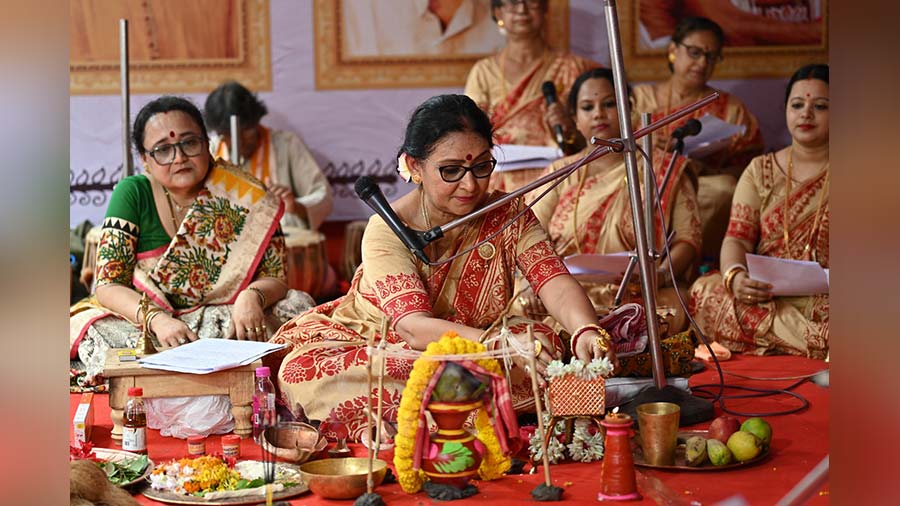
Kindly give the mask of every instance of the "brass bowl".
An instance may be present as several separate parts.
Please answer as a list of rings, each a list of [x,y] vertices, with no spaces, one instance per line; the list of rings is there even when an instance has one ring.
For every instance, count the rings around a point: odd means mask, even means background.
[[[300,472],[303,479],[313,493],[323,498],[332,499],[354,499],[367,492],[368,458],[348,457],[346,458],[317,460],[300,465]],[[387,462],[376,458],[373,463],[373,483],[375,487],[381,484],[386,474],[387,468]]]
[[[266,451],[279,457],[299,464],[307,461],[327,446],[327,440],[320,434],[316,428],[308,424],[300,422],[282,422],[264,431],[263,445]]]

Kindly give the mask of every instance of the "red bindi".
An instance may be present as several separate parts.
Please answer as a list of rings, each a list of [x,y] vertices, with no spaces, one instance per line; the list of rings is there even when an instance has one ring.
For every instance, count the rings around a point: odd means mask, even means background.
[[[809,93],[806,93],[806,96],[807,98],[811,96],[810,95]]]
[[[175,137],[175,133],[174,131],[170,131],[169,134],[169,136],[173,138]]]
[[[467,154],[466,156],[466,160],[469,161],[473,160],[472,159],[472,155],[471,154]]]

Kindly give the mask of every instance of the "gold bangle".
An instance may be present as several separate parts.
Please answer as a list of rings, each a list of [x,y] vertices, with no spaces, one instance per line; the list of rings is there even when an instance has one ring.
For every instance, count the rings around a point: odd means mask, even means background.
[[[724,287],[729,294],[733,295],[732,285],[735,278],[738,272],[747,270],[747,268],[741,264],[734,264],[726,270],[723,279],[723,283]]]
[[[155,335],[150,328],[150,324],[153,318],[159,314],[159,313],[164,312],[161,308],[155,307],[150,308],[145,312],[143,320],[143,329],[149,334]]]
[[[264,310],[267,306],[267,299],[265,295],[261,289],[254,287],[249,286],[244,290],[249,290],[255,292],[259,300],[261,306]]]

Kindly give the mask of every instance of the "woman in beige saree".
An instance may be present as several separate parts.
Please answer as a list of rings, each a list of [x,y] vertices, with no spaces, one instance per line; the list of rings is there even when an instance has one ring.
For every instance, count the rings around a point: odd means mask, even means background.
[[[746,253],[782,258],[815,261],[827,268],[829,264],[829,98],[828,65],[810,65],[797,70],[788,84],[786,99],[786,120],[793,139],[791,145],[779,151],[755,158],[742,176],[735,193],[728,230],[721,252],[724,274],[715,273],[699,278],[691,289],[692,311],[697,322],[705,333],[731,350],[753,354],[791,354],[823,359],[828,355],[829,298],[827,294],[791,297],[771,295],[771,285],[750,277],[746,265]]]
[[[576,151],[584,144],[563,105],[566,101],[566,94],[575,78],[586,69],[598,67],[597,63],[568,53],[552,50],[542,36],[547,12],[547,0],[512,1],[504,0],[492,0],[493,16],[508,42],[497,54],[484,58],[475,63],[467,78],[464,93],[475,101],[489,116],[494,129],[495,143],[502,144],[557,146],[551,124],[561,124],[567,144],[563,148],[566,155]],[[543,167],[506,172],[494,172],[490,188],[505,191],[512,191],[534,180],[542,172]],[[555,85],[560,99],[548,108],[542,94],[542,84],[549,81]]]
[[[548,308],[575,338],[575,354],[584,361],[608,355],[615,363],[614,351],[605,352],[593,309],[575,280],[569,275],[533,214],[528,210],[507,228],[502,228],[524,208],[523,199],[517,199],[451,231],[424,250],[432,260],[448,260],[459,253],[459,257],[434,267],[413,256],[378,215],[371,218],[362,238],[362,260],[346,296],[310,310],[284,325],[273,339],[293,346],[281,365],[278,376],[282,398],[295,410],[298,403],[309,418],[346,423],[351,439],[362,438],[366,424],[365,408],[369,394],[366,384],[366,340],[373,335],[380,340],[382,320],[391,318],[385,341],[388,350],[421,350],[449,330],[471,340],[479,340],[485,330],[506,314],[506,308],[513,295],[513,273],[520,268]],[[392,204],[399,217],[413,229],[428,230],[474,211],[492,197],[486,188],[496,160],[491,157],[491,125],[486,115],[465,95],[442,95],[427,100],[413,112],[400,153],[401,173],[419,186]],[[387,358],[383,397],[384,420],[395,421],[400,398],[412,365],[410,360]],[[512,403],[517,410],[527,410],[533,401],[531,386],[520,358],[514,357],[510,370]],[[536,322],[535,336],[541,344],[537,357],[537,371],[542,374],[550,361],[562,356],[563,346],[555,332]],[[509,321],[510,330],[524,343],[527,322],[520,318]],[[470,252],[465,250],[493,234],[498,234]]]
[[[70,312],[70,358],[87,371],[87,385],[99,381],[108,348],[134,348],[144,327],[157,346],[174,347],[201,338],[231,338],[261,340],[291,316],[313,305],[309,296],[292,290],[292,303],[285,302],[284,239],[278,224],[284,205],[266,191],[262,184],[229,164],[211,160],[207,133],[198,108],[180,97],[162,97],[148,103],[136,116],[133,132],[135,148],[141,156],[146,173],[124,178],[113,191],[97,249],[97,296],[73,306]],[[273,313],[279,300],[282,311]]]
[[[609,154],[597,159],[569,176],[533,206],[534,213],[546,228],[557,253],[563,257],[579,253],[604,254],[633,251],[636,245],[628,190],[625,181],[625,164],[621,154]],[[619,138],[620,130],[612,74],[608,69],[594,69],[583,74],[575,81],[570,96],[570,108],[575,111],[575,122],[584,137]],[[680,282],[699,251],[700,230],[695,193],[691,184],[681,172],[672,175],[669,183],[661,197],[667,228],[675,232],[670,251],[674,271]],[[664,262],[658,272],[658,305],[671,307],[677,313],[670,323],[670,333],[679,332],[687,321],[680,307],[667,266]],[[595,283],[584,281],[583,285],[595,306],[606,309],[611,308],[619,285],[615,283]],[[547,172],[553,172],[585,156],[593,147],[589,147],[580,153],[560,160],[550,166]],[[655,225],[657,249],[662,247],[662,227]],[[639,293],[629,292],[623,302],[641,301]],[[663,179],[662,168],[656,175],[657,182]],[[541,187],[531,194],[541,193]]]
[[[691,118],[699,118],[708,114],[729,123],[744,127],[743,133],[734,135],[726,146],[705,156],[675,162],[679,165],[687,164],[690,177],[695,181],[702,228],[702,257],[716,262],[727,225],[730,204],[737,180],[749,161],[763,151],[763,141],[757,120],[738,97],[713,88],[707,84],[721,58],[725,36],[718,24],[706,18],[690,17],[682,20],[677,25],[667,49],[668,63],[672,75],[662,83],[638,85],[634,88],[635,106],[633,110],[639,113],[651,113],[653,122],[678,110],[717,90],[721,95],[716,101],[692,113],[687,117],[654,132],[654,164],[664,167],[668,165],[671,155],[666,153],[673,147],[671,133]]]

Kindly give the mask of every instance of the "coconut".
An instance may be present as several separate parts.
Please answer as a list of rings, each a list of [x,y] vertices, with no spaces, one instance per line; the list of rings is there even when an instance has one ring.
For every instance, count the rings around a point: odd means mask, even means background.
[[[101,505],[108,506],[138,506],[139,504],[129,493],[109,482],[105,472],[94,462],[89,460],[77,460],[70,463],[70,506],[79,506]]]

